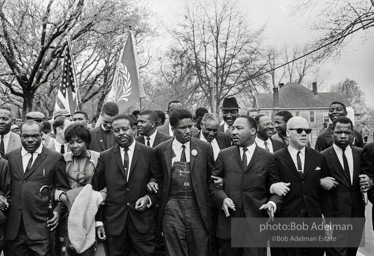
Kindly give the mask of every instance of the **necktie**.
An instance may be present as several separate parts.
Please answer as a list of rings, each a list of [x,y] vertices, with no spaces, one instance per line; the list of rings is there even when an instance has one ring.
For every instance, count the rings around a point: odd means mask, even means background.
[[[147,139],[147,146],[150,147],[150,137],[145,138]]]
[[[343,160],[344,170],[346,174],[346,176],[347,174],[350,180],[350,172],[348,162],[345,154],[345,150],[344,148],[342,152]]]
[[[186,157],[185,148],[187,147],[184,145],[182,145],[182,150],[181,155],[180,162],[187,162]]]
[[[65,153],[65,148],[63,144],[61,146],[60,153],[63,154]]]
[[[125,175],[126,177],[126,181],[128,176],[129,162],[129,157],[128,152],[129,148],[125,147],[127,148],[124,148],[124,163],[123,161]]]
[[[268,142],[266,141],[264,141],[265,149],[266,150],[269,152],[270,152],[270,150],[268,146]]]
[[[1,157],[4,157],[5,153],[4,139],[4,135],[1,135],[0,150]]]
[[[25,173],[29,171],[31,169],[33,161],[33,153],[29,153],[31,154],[31,158],[29,160],[26,168]]]
[[[301,156],[300,158],[301,151],[298,151],[297,156],[297,168],[300,175],[301,177],[303,173],[302,171],[302,167]]]
[[[248,162],[246,152],[248,151],[247,147],[243,147],[243,151],[242,164],[245,171],[248,166]]]

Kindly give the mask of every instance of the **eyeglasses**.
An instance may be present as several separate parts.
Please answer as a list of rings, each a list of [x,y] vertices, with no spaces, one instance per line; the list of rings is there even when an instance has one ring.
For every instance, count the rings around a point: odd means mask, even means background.
[[[301,134],[304,130],[306,134],[310,134],[312,130],[313,129],[298,128],[291,128],[287,130],[297,130],[295,131],[299,134]]]

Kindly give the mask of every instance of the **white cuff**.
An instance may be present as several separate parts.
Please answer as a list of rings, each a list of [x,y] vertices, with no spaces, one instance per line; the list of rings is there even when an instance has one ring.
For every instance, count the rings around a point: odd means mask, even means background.
[[[104,225],[102,221],[96,221],[95,223],[95,227],[103,226]]]
[[[273,187],[274,184],[271,185],[269,190],[270,194],[274,194]]]
[[[149,203],[147,204],[147,208],[150,208],[152,206],[152,202],[150,197],[147,195],[145,196],[149,199]]]
[[[276,204],[272,201],[267,202],[271,204],[272,204],[274,208],[274,214],[276,212],[277,208]]]

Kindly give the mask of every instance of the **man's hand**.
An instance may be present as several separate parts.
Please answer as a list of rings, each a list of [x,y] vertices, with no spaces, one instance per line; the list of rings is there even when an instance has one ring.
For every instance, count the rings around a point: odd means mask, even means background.
[[[68,201],[67,197],[65,193],[62,193],[59,198],[60,201],[66,206],[68,206]]]
[[[234,212],[235,210],[235,206],[233,202],[230,198],[225,198],[223,202],[222,209],[224,212],[226,217],[229,217],[230,216],[229,209],[233,210]]]
[[[97,226],[96,229],[96,233],[99,240],[104,240],[106,239],[106,235],[104,227],[104,225],[99,225],[101,226]]]
[[[156,182],[152,181],[150,181],[147,185],[147,190],[150,194],[151,193],[153,192],[157,194],[159,187],[158,189],[158,184]]]
[[[271,185],[271,193],[280,196],[286,196],[290,189],[288,186],[290,185],[290,183],[278,182]]]
[[[7,210],[9,206],[9,205],[6,198],[2,195],[0,195],[0,210]]]
[[[361,174],[359,175],[360,181],[361,191],[363,192],[367,192],[373,185],[373,180],[370,178],[365,174]]]
[[[268,215],[269,215],[269,218],[272,222],[274,219],[274,205],[272,203],[268,202],[267,204],[264,204],[258,209],[262,210],[266,210]]]
[[[47,226],[50,230],[51,231],[52,231],[57,228],[59,221],[59,213],[57,211],[53,211],[53,218],[47,221]]]
[[[140,198],[136,201],[135,205],[135,209],[138,211],[144,211],[149,203],[149,198],[146,196]]]
[[[338,182],[332,177],[327,177],[320,179],[320,185],[323,189],[327,190],[331,190],[331,189],[336,187],[337,185],[338,187]]]
[[[222,189],[224,184],[223,179],[223,178],[217,176],[211,175],[212,180],[213,178],[214,183],[214,187],[218,189]]]

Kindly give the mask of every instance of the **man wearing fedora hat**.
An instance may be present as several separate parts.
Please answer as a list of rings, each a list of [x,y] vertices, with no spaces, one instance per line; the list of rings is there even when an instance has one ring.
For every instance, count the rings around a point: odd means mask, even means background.
[[[235,97],[228,97],[224,98],[223,103],[221,107],[223,119],[224,119],[224,123],[220,126],[218,131],[221,132],[226,132],[230,134],[231,134],[232,129],[231,128],[238,115],[239,109],[240,108]]]

